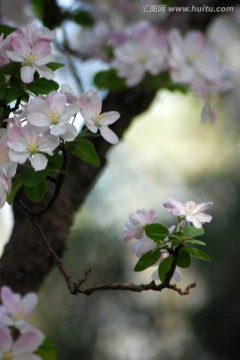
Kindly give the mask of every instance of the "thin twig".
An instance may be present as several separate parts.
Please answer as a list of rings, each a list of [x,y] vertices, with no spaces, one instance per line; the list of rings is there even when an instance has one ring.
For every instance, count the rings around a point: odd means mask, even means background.
[[[187,295],[189,294],[191,289],[196,287],[196,283],[191,284],[187,286],[184,290],[180,288],[179,289],[176,285],[166,284],[162,283],[158,285],[153,280],[152,282],[147,284],[143,284],[123,283],[118,283],[110,282],[89,287],[85,288],[80,286],[77,287],[77,292],[81,294],[90,295],[97,291],[108,290],[117,290],[126,291],[139,292],[148,291],[150,290],[160,292],[164,289],[168,288],[173,290],[177,292],[182,296]]]
[[[72,56],[67,50],[65,53],[69,66],[69,67],[76,82],[78,87],[81,91],[84,91],[82,82],[77,71],[73,61]],[[64,41],[65,47],[69,49],[70,48],[66,31],[63,25],[62,28],[62,29]]]
[[[170,279],[158,285],[153,280],[151,283],[145,284],[122,283],[118,282],[109,282],[89,287],[83,287],[82,284],[87,281],[90,273],[91,269],[86,270],[84,274],[83,278],[78,281],[74,280],[66,268],[63,262],[56,253],[52,247],[43,230],[39,224],[34,216],[25,211],[25,208],[23,208],[21,203],[18,200],[17,204],[22,212],[27,216],[40,235],[46,248],[47,248],[48,253],[53,259],[57,267],[64,278],[67,284],[70,293],[75,295],[78,294],[91,295],[97,291],[108,290],[116,290],[138,292],[148,291],[150,290],[160,292],[164,289],[170,289],[175,291],[179,294],[183,296],[188,294],[192,288],[196,287],[196,283],[190,284],[184,289],[179,288],[174,284],[170,284]],[[173,265],[169,272],[173,273],[176,266],[176,264],[173,270]]]

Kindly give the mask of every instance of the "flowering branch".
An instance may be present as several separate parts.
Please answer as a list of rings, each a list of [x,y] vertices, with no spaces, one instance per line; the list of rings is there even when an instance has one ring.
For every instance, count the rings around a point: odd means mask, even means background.
[[[177,263],[179,256],[179,252],[182,247],[180,244],[173,252],[172,250],[172,255],[174,259],[164,281],[157,285],[154,280],[147,284],[136,284],[124,282],[125,283],[117,282],[109,282],[89,287],[83,287],[82,284],[88,280],[88,277],[91,271],[91,269],[85,271],[83,278],[77,281],[75,281],[66,268],[64,263],[59,257],[54,250],[52,246],[40,225],[37,220],[35,216],[27,211],[22,205],[22,203],[18,201],[17,204],[21,211],[28,217],[32,224],[38,232],[42,239],[43,243],[47,250],[48,256],[52,257],[55,264],[64,278],[67,284],[70,293],[74,295],[78,294],[91,295],[97,291],[108,290],[116,290],[137,292],[141,292],[150,290],[160,292],[164,289],[169,289],[173,290],[177,292],[181,295],[188,295],[191,289],[196,287],[196,283],[189,284],[185,289],[181,289],[174,284],[170,284],[170,282],[176,269]]]

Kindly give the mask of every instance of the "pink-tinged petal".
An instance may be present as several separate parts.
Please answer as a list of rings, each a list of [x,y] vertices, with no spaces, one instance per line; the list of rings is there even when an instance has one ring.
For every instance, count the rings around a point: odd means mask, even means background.
[[[208,214],[202,213],[198,213],[196,216],[198,220],[202,223],[209,222],[212,220],[212,216]]]
[[[11,43],[14,50],[16,52],[24,56],[25,54],[31,52],[31,49],[27,40],[20,38],[22,37],[17,36],[13,36],[12,39]]]
[[[34,155],[30,160],[32,166],[36,171],[40,171],[45,169],[47,165],[48,161],[45,155],[37,153],[38,154],[34,154]]]
[[[43,99],[39,97],[36,98],[31,100],[28,105],[28,111],[31,112],[35,113],[36,112],[40,112],[45,114],[47,113],[45,112],[50,110],[50,107],[48,103]],[[47,110],[44,110],[45,109]]]
[[[196,202],[192,201],[188,201],[185,203],[185,207],[186,213],[192,214],[192,216],[195,212],[196,206],[197,206]]]
[[[136,231],[134,228],[133,230],[129,230],[126,235],[125,234],[124,241],[125,243],[129,241],[135,237]]]
[[[13,161],[18,163],[21,164],[25,163],[25,162],[30,155],[28,152],[23,153],[19,153],[13,150],[10,150],[9,154],[9,158]]]
[[[182,279],[182,275],[181,272],[177,266],[176,268],[173,275],[173,279],[178,282],[179,281],[183,280]]]
[[[3,173],[1,176],[0,174],[0,179],[7,193],[8,192],[10,191],[12,186],[12,182],[11,178],[6,177]]]
[[[87,120],[93,119],[100,114],[102,106],[102,101],[98,94],[96,90],[91,90],[79,97],[79,101],[80,111],[84,119]]]
[[[40,66],[43,65],[44,65],[53,60],[53,55],[51,54],[52,50],[51,46],[49,43],[45,42],[41,42],[36,45],[34,45],[32,49],[32,53],[37,55],[37,57],[36,64]]]
[[[192,223],[195,228],[202,228],[202,224],[201,221],[198,220],[196,216],[192,215],[187,215],[186,218],[187,221]]]
[[[23,56],[20,54],[14,51],[6,51],[6,53],[9,59],[11,59],[13,61],[19,62],[23,62],[24,60]]]
[[[9,312],[15,312],[18,305],[19,295],[17,297],[12,291],[9,287],[5,286],[3,286],[1,290],[1,299],[4,305]]]
[[[187,56],[189,56],[191,59],[193,56],[195,57],[200,55],[203,50],[205,41],[204,37],[202,33],[198,31],[191,31],[186,35],[185,42],[185,49]]]
[[[154,223],[156,220],[156,213],[154,209],[151,209],[148,213],[149,223]]]
[[[65,107],[65,108],[61,116],[61,122],[67,122],[75,115],[79,112],[79,107],[77,103],[72,103],[74,104],[71,104]]]
[[[13,350],[16,355],[21,355],[31,353],[37,349],[39,347],[43,340],[41,335],[36,332],[26,332],[28,333],[21,334],[14,344],[13,346]]]
[[[56,111],[61,115],[63,112],[66,106],[67,100],[65,95],[61,93],[56,93],[51,97],[49,97],[50,101],[50,107],[52,111]]]
[[[73,124],[66,124],[65,127],[66,130],[65,131],[61,136],[61,138],[65,140],[66,141],[72,141],[77,137],[78,133],[78,132],[76,128]]]
[[[60,141],[59,137],[55,136],[48,134],[50,135],[43,135],[43,137],[41,139],[39,146],[39,151],[42,152],[47,153],[50,155],[52,155],[53,150],[55,150],[58,146],[60,142]]]
[[[166,210],[172,212],[173,215],[177,216],[181,215],[185,215],[186,214],[185,207],[183,203],[172,198],[168,198],[169,202],[168,203],[164,203],[163,205]]]
[[[193,214],[198,214],[196,213],[202,212],[207,209],[211,207],[213,204],[213,202],[207,202],[209,203],[205,203],[197,204],[194,209]]]
[[[89,122],[84,119],[84,122],[86,126],[91,132],[96,133],[97,133],[98,129],[94,124]]]
[[[179,31],[175,29],[169,32],[169,42],[171,50],[170,59],[170,65],[173,66],[177,66],[181,64],[184,60],[184,46],[183,39]]]
[[[119,140],[116,134],[110,129],[107,127],[103,126],[101,127],[100,128],[100,132],[104,139],[107,141],[112,144],[117,144]]]
[[[77,96],[72,89],[68,84],[64,84],[62,85],[61,86],[61,92],[67,97],[67,101],[70,103],[78,102],[78,98]],[[79,104],[77,104],[78,108],[78,112],[79,110]]]
[[[9,328],[3,325],[0,325],[0,351],[6,352],[10,350],[12,346],[13,341],[12,340],[11,333]]]
[[[21,78],[24,83],[31,83],[33,81],[35,70],[35,68],[31,66],[26,66],[28,65],[21,67]]]
[[[112,124],[119,119],[120,115],[118,112],[114,111],[109,111],[111,112],[108,112],[101,114],[101,116],[103,120],[104,125],[108,125]]]
[[[155,248],[156,244],[155,242],[150,239],[146,238],[139,240],[132,245],[131,249],[135,254],[138,257],[140,257],[149,251]],[[159,252],[159,258],[161,254]]]
[[[94,113],[97,115],[101,113],[102,105],[102,101],[97,91],[95,90],[91,90],[87,93],[89,94],[89,98],[90,104],[92,108]]]
[[[157,281],[161,280],[159,279],[158,270],[157,270],[153,272],[151,276],[152,280]]]
[[[25,315],[23,316],[27,317],[30,316],[37,305],[38,299],[37,295],[34,293],[28,293],[28,294],[24,296],[21,303],[22,309]]]
[[[55,73],[51,69],[44,65],[40,66],[36,65],[34,65],[34,67],[39,74],[41,76],[49,80],[51,80],[55,77]]]

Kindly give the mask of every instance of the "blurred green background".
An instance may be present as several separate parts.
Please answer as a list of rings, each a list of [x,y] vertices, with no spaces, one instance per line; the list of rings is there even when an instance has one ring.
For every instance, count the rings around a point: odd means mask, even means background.
[[[198,285],[189,296],[183,297],[168,290],[161,293],[146,293],[138,294],[118,292],[107,292],[97,293],[89,297],[69,295],[63,280],[57,271],[52,272],[40,294],[40,302],[35,321],[55,342],[61,360],[73,358],[85,360],[193,360],[240,359],[239,339],[240,307],[239,303],[240,287],[238,277],[240,246],[238,225],[239,221],[239,165],[240,148],[238,123],[223,111],[219,111],[217,123],[202,125],[198,120],[201,102],[193,97],[161,92],[148,112],[136,119],[122,141],[109,154],[107,167],[84,205],[76,216],[75,223],[68,240],[68,249],[64,260],[76,278],[80,278],[86,269],[93,268],[88,285],[109,281],[123,281],[146,282],[150,280],[151,270],[140,273],[133,272],[136,259],[128,244],[123,243],[123,225],[130,213],[142,208],[156,208],[158,220],[170,225],[174,219],[163,208],[162,203],[170,196],[184,201],[192,199],[198,202],[213,201],[215,206],[209,211],[213,216],[213,221],[205,226],[207,250],[213,259],[211,264],[195,261],[192,268],[183,271],[182,287],[196,280]]]

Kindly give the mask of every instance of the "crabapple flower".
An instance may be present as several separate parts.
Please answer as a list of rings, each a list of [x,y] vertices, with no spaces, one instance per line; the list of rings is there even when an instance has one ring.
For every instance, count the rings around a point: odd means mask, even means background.
[[[46,65],[54,60],[54,57],[52,53],[52,48],[50,42],[54,36],[47,28],[41,29],[35,24],[33,24],[16,31],[9,36],[12,49],[6,51],[8,58],[13,61],[22,63],[21,72],[21,78],[23,82],[28,83],[32,82],[34,78],[34,73],[37,71],[39,75],[49,80],[54,77],[54,72],[48,67]]]
[[[202,228],[202,224],[208,222],[212,221],[212,216],[203,212],[205,210],[211,207],[213,204],[212,202],[197,204],[193,201],[187,201],[185,204],[181,202],[171,198],[169,198],[167,203],[164,204],[165,209],[170,212],[175,216],[178,217],[182,217],[187,221],[192,223],[194,227],[198,228]]]
[[[112,124],[117,121],[120,116],[119,112],[113,111],[101,113],[102,107],[102,101],[99,95],[96,90],[91,90],[79,97],[80,112],[83,117],[86,126],[91,132],[96,133],[99,129],[101,134],[105,140],[112,144],[116,144],[118,141],[118,137],[108,126]]]
[[[167,37],[165,33],[161,33],[154,29],[148,22],[143,21],[131,26],[128,30],[129,33],[125,41],[116,46],[114,53],[115,59],[112,64],[116,69],[119,76],[125,78],[126,82],[128,86],[133,86],[139,83],[144,78],[146,71],[153,75],[157,75],[167,69],[167,58],[168,54],[167,43]]]
[[[14,293],[12,291],[9,287],[3,286],[1,290],[1,298],[2,306],[0,306],[0,323],[4,324],[8,326],[13,326],[17,328],[22,332],[31,331],[42,333],[38,330],[32,327],[26,320],[32,313],[35,308],[37,304],[38,299],[36,293],[29,293],[22,297],[20,294]]]
[[[198,75],[211,82],[219,79],[222,75],[223,70],[217,60],[217,57],[213,49],[208,46],[202,33],[198,31],[189,31],[184,38],[183,38],[178,30],[174,29],[169,33],[169,41],[171,52],[170,51],[169,61],[172,71],[171,73],[174,80],[190,84],[194,81],[195,77]]]
[[[133,213],[129,215],[129,220],[125,223],[124,230],[125,233],[124,242],[127,242],[134,238],[139,239],[143,238],[144,234],[144,229],[147,224],[150,224],[155,222],[156,221],[156,217],[155,210],[153,210],[153,209],[148,212],[144,209],[140,210],[137,210],[136,213]]]
[[[53,155],[53,151],[57,148],[60,142],[60,138],[50,134],[50,130],[46,130],[46,128],[38,128],[28,124],[23,127],[13,127],[9,129],[8,136],[9,138],[8,145],[10,149],[9,156],[11,160],[16,162],[22,164],[28,159],[29,159],[33,168],[37,171],[45,169],[47,165],[47,159],[43,152],[51,156]]]
[[[27,332],[22,334],[14,341],[12,337],[10,329],[4,325],[0,325],[0,359],[5,360],[41,360],[41,357],[33,354],[33,353],[41,344],[43,340],[43,336],[40,332],[32,331]]]
[[[31,124],[37,127],[45,127],[50,128],[51,135],[59,136],[67,141],[72,141],[76,138],[77,134],[77,130],[74,125],[69,123],[70,119],[79,112],[79,106],[76,104],[68,104],[66,96],[62,93],[59,93],[55,91],[51,91],[47,97],[38,97],[31,100],[28,106],[27,120]]]
[[[212,47],[210,47],[202,33],[198,31],[191,31],[187,33],[185,37],[182,37],[179,31],[175,29],[170,32],[169,37],[170,53],[169,57],[170,73],[174,81],[181,82],[185,84],[194,92],[204,100],[204,106],[201,113],[201,121],[204,122],[209,121],[213,122],[216,116],[215,111],[215,105],[220,93],[225,92],[231,88],[232,84],[229,72],[221,66],[217,59],[217,55]]]

